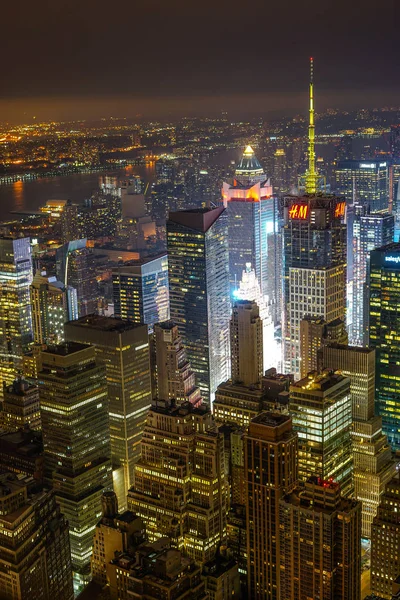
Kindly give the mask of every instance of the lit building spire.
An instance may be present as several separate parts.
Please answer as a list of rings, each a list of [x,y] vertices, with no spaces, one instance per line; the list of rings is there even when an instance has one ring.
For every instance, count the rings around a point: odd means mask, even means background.
[[[310,102],[309,107],[309,128],[308,139],[309,137],[308,146],[308,167],[305,179],[305,191],[309,194],[315,194],[317,190],[318,175],[316,170],[315,161],[315,135],[314,112],[313,74],[313,59],[311,56],[310,61],[310,77],[309,98]]]

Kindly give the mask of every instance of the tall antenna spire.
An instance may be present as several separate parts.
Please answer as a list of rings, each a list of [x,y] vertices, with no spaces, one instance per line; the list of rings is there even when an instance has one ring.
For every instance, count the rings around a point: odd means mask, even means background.
[[[314,103],[313,80],[313,59],[311,56],[310,61],[310,75],[309,98],[309,119],[308,142],[308,167],[305,179],[305,191],[309,194],[315,194],[317,191],[317,187],[318,177],[315,164],[315,135],[314,112]]]

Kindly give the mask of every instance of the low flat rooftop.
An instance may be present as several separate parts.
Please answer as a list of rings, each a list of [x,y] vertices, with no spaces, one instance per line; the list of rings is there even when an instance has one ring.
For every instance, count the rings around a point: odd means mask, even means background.
[[[63,356],[67,356],[84,350],[90,347],[88,344],[84,344],[75,342],[66,342],[59,345],[49,346],[46,350],[42,350],[43,354],[47,354]]]
[[[130,322],[117,318],[110,317],[91,314],[67,323],[68,327],[86,328],[95,329],[100,331],[123,332],[145,326],[143,324]]]

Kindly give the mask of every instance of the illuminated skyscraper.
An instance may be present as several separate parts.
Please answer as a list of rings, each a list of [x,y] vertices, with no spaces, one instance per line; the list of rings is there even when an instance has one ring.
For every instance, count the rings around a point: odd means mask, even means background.
[[[400,573],[400,473],[397,473],[395,477],[388,483],[380,504],[377,515],[374,519],[372,527],[371,554],[371,590],[378,598],[382,598],[386,600],[391,600],[392,596],[392,585]]]
[[[205,401],[212,400],[217,386],[229,376],[229,323],[230,313],[228,259],[228,233],[226,212],[223,207],[214,209],[197,209],[170,213],[167,223],[167,236],[171,319],[177,326],[203,397]]]
[[[251,263],[247,263],[246,268],[242,274],[242,278],[239,284],[239,288],[234,291],[233,296],[234,300],[246,300],[255,302],[258,306],[260,319],[262,320],[263,336],[263,372],[270,368],[276,368],[281,371],[281,355],[282,351],[280,343],[275,338],[275,327],[271,315],[273,311],[271,306],[268,307],[265,297],[262,295],[260,286],[254,271],[251,267]]]
[[[344,376],[350,378],[350,389],[353,416],[352,437],[354,468],[354,496],[362,502],[362,537],[370,539],[372,522],[387,484],[394,475],[396,468],[396,462],[392,457],[391,450],[386,437],[382,432],[382,418],[375,415],[374,407],[375,395],[375,350],[371,349],[334,343],[329,343],[321,348],[318,352],[318,365],[320,369],[329,368],[340,371]]]
[[[277,600],[281,598],[280,579],[279,501],[286,494],[290,493],[297,485],[297,437],[292,428],[290,416],[266,412],[254,418],[250,423],[248,431],[244,438],[245,448],[246,512],[247,544],[248,597],[254,600]]]
[[[159,323],[154,326],[155,368],[155,377],[153,397],[163,400],[170,400],[175,399],[178,404],[187,401],[196,406],[202,402],[200,390],[196,385],[196,379],[186,355],[186,351],[182,343],[182,339],[179,334],[178,327],[171,321],[167,321],[163,323]]]
[[[370,255],[369,272],[369,345],[376,349],[376,404],[378,415],[382,416],[383,430],[394,450],[400,448],[400,342],[399,338],[400,324],[399,306],[400,302],[400,243],[393,243],[371,251]]]
[[[54,277],[48,277],[38,272],[34,277],[30,290],[34,343],[39,345],[48,344],[58,344],[64,341],[64,324],[69,320],[74,320],[78,318],[78,303],[76,290],[70,286],[65,286]]]
[[[327,371],[320,374],[314,372],[290,386],[290,401],[289,408],[293,421],[293,428],[298,433],[299,461],[299,479],[304,482],[315,475],[325,480],[332,479],[340,484],[343,496],[349,496],[353,491],[353,462],[351,437],[352,417],[352,408],[350,390],[350,379],[337,373]]]
[[[75,343],[66,343],[42,352],[42,370],[39,375],[40,400],[46,471],[46,479],[53,487],[62,511],[69,523],[72,564],[76,585],[82,585],[90,579],[90,559],[92,552],[93,534],[101,513],[101,496],[103,489],[111,489],[112,483],[107,391],[105,367],[96,362],[94,347]]]
[[[389,197],[389,163],[386,161],[368,159],[364,161],[351,160],[339,161],[336,168],[336,180],[335,187],[337,195],[344,196],[349,203],[352,200],[355,189],[358,203],[368,209],[372,213],[388,211]]]
[[[305,194],[301,196],[287,196],[283,199],[284,227],[283,225],[284,299],[283,335],[284,339],[284,371],[294,374],[295,379],[299,379],[301,371],[300,360],[300,321],[306,317],[321,318],[329,324],[337,319],[345,321],[346,281],[346,227],[342,220],[345,214],[345,198],[319,193],[320,177],[316,169],[314,141],[315,137],[314,106],[313,59],[311,59],[308,166],[305,176]]]
[[[24,600],[30,598],[49,600],[74,600],[74,595],[67,519],[60,512],[60,508],[56,502],[54,491],[42,491],[30,477],[17,476],[3,470],[0,477],[0,549],[3,567],[0,571],[0,595],[1,599]]]
[[[113,269],[113,295],[115,316],[135,323],[145,323],[151,330],[155,323],[169,320],[168,258],[166,253],[158,256],[146,258],[138,263],[119,267]]]
[[[178,406],[172,401],[159,401],[154,402],[149,413],[143,436],[141,458],[135,466],[134,485],[128,493],[128,508],[144,520],[150,542],[167,535],[173,546],[183,550],[200,565],[214,558],[218,547],[225,542],[226,534],[226,517],[228,506],[228,486],[225,476],[223,435],[218,432],[208,406],[203,404],[196,408],[189,401]]]
[[[82,224],[79,219],[79,206],[75,204],[73,205],[69,199],[64,206],[60,217],[62,237],[62,240],[64,244],[80,239],[82,236]]]
[[[368,302],[367,273],[369,254],[374,249],[393,242],[394,238],[394,217],[388,213],[376,214],[362,214],[362,208],[358,207],[353,220],[353,236],[348,251],[352,253],[352,298],[351,317],[349,324],[349,340],[352,345],[367,345],[368,335],[367,327],[368,321]]]
[[[14,239],[10,238],[0,238],[0,396],[3,389],[3,383],[11,384],[22,369],[23,354],[27,351],[32,340],[32,322],[29,289],[33,277],[31,251],[29,238]]]
[[[281,598],[292,600],[318,598],[322,600],[361,600],[361,503],[351,499],[343,499],[339,484],[313,477],[306,482],[304,487],[300,487],[280,500],[279,517]]]
[[[280,322],[281,316],[280,238],[278,231],[278,209],[277,200],[273,195],[272,187],[255,155],[253,149],[248,146],[236,171],[235,178],[233,185],[224,182],[222,190],[222,200],[225,207],[228,221],[229,255],[229,274],[231,290],[235,290],[238,286],[247,263],[252,264],[263,295],[270,306],[274,323]]]
[[[70,286],[76,289],[78,302],[78,313],[79,317],[94,313],[97,309],[98,297],[98,290],[95,271],[94,256],[90,248],[88,248],[86,239],[72,241],[62,246],[58,249],[56,254],[57,266],[57,278],[66,286]]]
[[[133,468],[140,455],[140,443],[147,415],[151,402],[150,364],[148,330],[147,326],[102,316],[90,315],[68,323],[65,327],[66,341],[90,344],[94,346],[98,363],[105,366],[107,380],[111,450],[114,489],[118,496],[118,502],[122,509],[126,509],[126,495],[133,482]]]

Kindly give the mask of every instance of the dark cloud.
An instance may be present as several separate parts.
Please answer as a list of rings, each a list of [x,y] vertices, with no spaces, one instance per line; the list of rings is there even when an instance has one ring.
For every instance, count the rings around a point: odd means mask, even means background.
[[[398,0],[352,0],[255,0],[245,1],[205,0],[198,2],[178,0],[113,0],[71,0],[64,2],[41,0],[6,1],[2,6],[2,34],[0,41],[2,64],[1,107],[6,115],[12,110],[31,112],[40,101],[43,107],[52,103],[67,112],[81,100],[87,112],[89,97],[94,112],[131,103],[133,111],[146,104],[156,111],[165,112],[165,105],[183,98],[187,110],[198,104],[197,96],[214,98],[215,108],[220,97],[246,95],[249,101],[271,93],[268,109],[280,107],[288,94],[298,94],[303,90],[307,79],[307,57],[315,55],[317,85],[322,95],[331,94],[336,103],[345,95],[350,105],[359,100],[384,104],[394,98],[399,89],[398,78],[400,53],[397,35],[400,13]],[[13,108],[9,100],[17,100]]]

